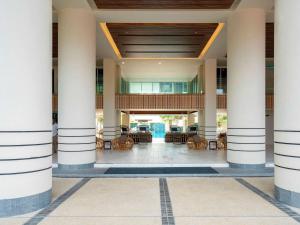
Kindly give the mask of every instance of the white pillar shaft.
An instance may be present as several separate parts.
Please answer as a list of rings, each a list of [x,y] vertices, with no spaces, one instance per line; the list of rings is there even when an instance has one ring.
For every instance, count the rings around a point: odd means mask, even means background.
[[[216,59],[206,59],[204,63],[204,70],[205,92],[205,101],[204,118],[205,122],[204,123],[204,127],[202,127],[205,137],[208,140],[215,140],[216,138],[216,128],[217,130],[216,123],[216,79],[217,63]]]
[[[1,109],[0,114],[0,217],[27,213],[44,207],[50,203],[51,199],[52,177],[52,156],[51,95],[51,48],[52,6],[50,0],[22,0],[1,0],[0,5],[0,81],[1,85],[0,92]]]
[[[188,126],[190,126],[194,124],[195,122],[195,115],[192,113],[190,113],[186,116],[188,116]]]
[[[228,102],[228,148],[227,159],[231,166],[244,167],[263,167],[265,163],[265,12],[261,9],[244,9],[233,13],[228,20],[228,92],[227,96]]]
[[[129,127],[130,125],[130,114],[128,113],[123,113],[122,116],[122,125]]]
[[[117,77],[118,69],[116,64],[114,60],[112,59],[104,59],[103,65],[104,71],[103,69],[104,74],[103,79],[103,108],[104,124],[103,128],[104,134],[103,133],[104,140],[111,140],[118,136],[120,132],[120,120],[118,117],[120,116],[118,112],[116,111],[115,106],[115,95],[117,91]]]
[[[64,9],[59,11],[58,20],[58,77],[58,114],[58,124],[59,128],[58,135],[58,163],[61,168],[83,168],[92,167],[96,159],[95,128],[95,117],[96,113],[95,98],[95,79],[96,57],[96,23],[94,15],[91,11],[83,9]]]
[[[275,156],[275,189],[276,196],[279,200],[296,207],[300,207],[300,154],[299,150],[300,140],[300,113],[299,100],[300,92],[299,85],[300,81],[299,70],[300,48],[299,42],[300,30],[299,25],[300,13],[300,0],[288,0],[284,1],[276,0],[275,3],[275,86],[274,91],[275,99],[274,118],[275,122],[274,126]]]
[[[203,128],[205,125],[205,111],[203,110],[199,110],[198,113],[198,132],[200,136],[205,137],[205,130]]]

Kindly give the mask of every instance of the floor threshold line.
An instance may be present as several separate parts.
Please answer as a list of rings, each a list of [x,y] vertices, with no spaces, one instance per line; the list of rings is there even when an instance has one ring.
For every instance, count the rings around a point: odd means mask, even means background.
[[[81,180],[65,192],[61,195],[55,200],[47,207],[43,209],[34,216],[29,220],[22,225],[36,225],[38,224],[47,217],[51,213],[56,209],[64,202],[87,183],[90,181],[90,178],[84,178]]]
[[[299,214],[277,200],[259,189],[251,184],[245,180],[241,178],[236,178],[235,180],[239,183],[253,192],[258,195],[265,200],[280,210],[285,213],[296,221],[300,223],[300,214]]]

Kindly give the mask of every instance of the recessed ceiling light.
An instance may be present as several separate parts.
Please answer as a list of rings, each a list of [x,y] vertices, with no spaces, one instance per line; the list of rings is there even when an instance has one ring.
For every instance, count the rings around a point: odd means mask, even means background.
[[[161,61],[157,63],[160,65],[163,63]]]
[[[123,61],[120,63],[124,65],[126,63]]]

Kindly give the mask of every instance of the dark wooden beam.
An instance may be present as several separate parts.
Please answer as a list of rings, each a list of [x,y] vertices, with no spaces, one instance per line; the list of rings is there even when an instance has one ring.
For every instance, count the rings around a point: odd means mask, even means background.
[[[96,5],[100,9],[227,9],[231,8],[235,0],[95,0]]]
[[[130,57],[139,58],[143,57],[157,58],[161,57],[164,58],[168,57],[173,58],[183,57],[186,58],[194,58],[198,57],[218,25],[217,23],[143,23],[108,23],[107,26],[120,52],[123,57]]]

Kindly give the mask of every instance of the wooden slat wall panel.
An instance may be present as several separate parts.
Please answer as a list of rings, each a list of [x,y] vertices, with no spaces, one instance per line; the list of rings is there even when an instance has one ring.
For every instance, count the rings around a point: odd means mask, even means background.
[[[121,95],[116,95],[116,108],[121,110],[130,109],[192,109],[196,110],[204,107],[204,98],[202,95],[194,94],[159,94],[149,95],[129,94]]]
[[[58,108],[58,96],[57,95],[53,95],[52,98],[52,110],[53,112],[57,112]]]
[[[220,109],[226,109],[227,107],[227,96],[225,95],[217,95],[217,108]]]
[[[274,109],[274,96],[272,95],[266,95],[266,109]]]
[[[166,94],[160,95],[146,95],[130,94],[120,95],[116,94],[116,108],[124,110],[127,109],[151,109],[149,110],[158,109],[170,109],[174,110],[185,109],[189,109],[193,110],[204,109],[204,95],[192,94],[183,94],[185,95],[178,94],[170,95]],[[227,109],[227,95],[217,95],[217,109]],[[274,109],[274,95],[266,95],[266,109]],[[103,109],[103,95],[96,95],[96,105],[97,109]],[[53,112],[57,112],[58,108],[58,96],[53,94],[52,99],[52,104]]]
[[[99,109],[103,109],[103,95],[96,95],[96,108]]]

